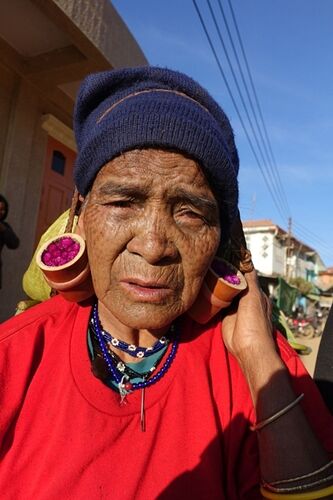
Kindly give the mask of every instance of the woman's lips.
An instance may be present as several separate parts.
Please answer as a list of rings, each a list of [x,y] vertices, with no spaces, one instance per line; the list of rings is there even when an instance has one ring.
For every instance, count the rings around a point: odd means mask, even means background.
[[[155,282],[145,281],[138,279],[128,279],[124,280],[121,280],[121,284],[130,295],[137,301],[156,303],[164,302],[172,293],[173,291],[167,284],[163,284]]]

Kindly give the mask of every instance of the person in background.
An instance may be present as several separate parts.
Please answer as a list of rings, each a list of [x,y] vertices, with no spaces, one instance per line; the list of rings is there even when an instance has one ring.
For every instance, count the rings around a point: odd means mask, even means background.
[[[7,217],[9,209],[9,205],[8,202],[4,196],[0,194],[0,290],[2,287],[2,263],[1,256],[3,247],[5,246],[10,249],[14,249],[18,248],[19,244],[19,239],[9,224],[5,220]]]
[[[238,215],[238,178],[239,161],[231,124],[220,106],[199,84],[186,75],[165,68],[141,67],[109,71],[88,76],[81,86],[76,103],[74,121],[78,152],[73,176],[82,201],[78,229],[86,244],[94,294],[83,302],[68,302],[59,294],[4,323],[0,329],[0,498],[5,499],[181,500],[236,500],[285,499],[333,498],[333,422],[316,387],[295,352],[281,336],[272,331],[268,303],[259,288],[255,271],[246,273],[247,288],[231,310],[202,325],[189,315],[213,262],[228,242]],[[54,247],[44,256],[52,263],[63,258]],[[61,240],[63,256],[71,238]]]

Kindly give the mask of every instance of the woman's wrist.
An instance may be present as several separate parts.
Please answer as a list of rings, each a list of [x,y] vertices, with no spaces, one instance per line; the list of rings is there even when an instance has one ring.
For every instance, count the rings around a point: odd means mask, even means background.
[[[240,353],[237,359],[249,387],[251,394],[254,406],[258,412],[257,404],[260,396],[274,380],[278,377],[280,382],[283,380],[288,393],[293,394],[289,381],[288,371],[285,365],[274,348],[269,343],[264,345],[247,348],[244,352]],[[272,400],[274,397],[274,391],[272,391]],[[279,408],[275,408],[273,410],[275,411]],[[262,417],[266,418],[267,414]],[[277,405],[280,404],[278,400]]]
[[[307,474],[319,468],[329,461],[326,453],[316,439],[304,415],[300,404],[303,395],[294,391],[288,370],[276,352],[265,355],[263,352],[254,356],[256,363],[248,357],[242,360],[242,368],[247,381],[254,405],[256,422],[253,426],[257,435],[261,459],[261,476],[269,483]],[[293,449],[292,455],[288,452]]]

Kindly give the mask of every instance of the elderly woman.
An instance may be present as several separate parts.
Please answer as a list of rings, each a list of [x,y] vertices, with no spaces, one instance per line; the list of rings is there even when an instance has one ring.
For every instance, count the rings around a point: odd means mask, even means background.
[[[58,295],[2,325],[1,350],[0,434],[1,438],[0,492],[7,499],[178,499],[182,498],[201,499],[316,498],[331,497],[333,470],[329,455],[333,450],[332,421],[316,389],[293,350],[279,337],[273,338],[265,301],[259,290],[254,272],[247,274],[248,289],[240,299],[235,310],[224,316],[222,327],[220,316],[201,326],[187,314],[198,295],[212,260],[229,241],[231,228],[237,216],[237,186],[238,158],[230,123],[218,104],[196,82],[182,74],[161,68],[133,68],[90,75],[81,86],[75,112],[75,129],[79,153],[75,169],[75,182],[83,201],[78,228],[86,241],[95,297],[80,303],[71,303]]]

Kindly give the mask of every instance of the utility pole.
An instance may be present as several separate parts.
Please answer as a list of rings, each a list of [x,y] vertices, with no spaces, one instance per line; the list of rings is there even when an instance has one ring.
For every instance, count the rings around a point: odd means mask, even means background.
[[[254,214],[256,205],[256,193],[254,193],[252,197],[251,204],[250,214],[250,218],[252,219],[254,218]]]
[[[291,249],[292,225],[292,219],[290,216],[288,219],[288,228],[287,237],[286,256],[286,275],[287,281],[289,280],[290,276],[290,272],[291,268],[290,263],[291,253]]]

